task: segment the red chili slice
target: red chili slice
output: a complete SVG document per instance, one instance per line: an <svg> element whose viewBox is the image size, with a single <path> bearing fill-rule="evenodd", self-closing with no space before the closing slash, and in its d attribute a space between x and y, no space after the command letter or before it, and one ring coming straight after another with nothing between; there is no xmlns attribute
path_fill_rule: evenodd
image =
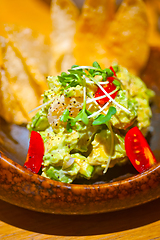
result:
<svg viewBox="0 0 160 240"><path fill-rule="evenodd" d="M113 83L114 77L109 77L108 76L107 81L109 81L109 83L103 86L104 90L108 93L110 93L116 89L116 87ZM97 100L97 103L101 105L103 105L109 101L109 99L110 98L106 97L105 98ZM98 88L95 94L95 98L102 96L104 96L104 92L99 88ZM114 99L116 96L118 91L114 92L116 93L111 94L111 97ZM115 77L116 75L116 74L112 66L109 68L113 71L114 75Z"/></svg>
<svg viewBox="0 0 160 240"><path fill-rule="evenodd" d="M134 127L128 131L125 137L125 145L126 153L129 159L137 171L141 173L142 172L148 169L152 166L157 162L154 155L149 146L145 138L141 132L138 128L139 127Z"/></svg>
<svg viewBox="0 0 160 240"><path fill-rule="evenodd" d="M30 142L28 151L25 163L24 162L24 167L35 173L38 173L41 167L43 161L44 149L44 145L43 140L41 136L38 132L32 131L31 134L30 138Z"/></svg>
<svg viewBox="0 0 160 240"><path fill-rule="evenodd" d="M109 69L113 71L111 72L113 72L115 77L117 77L116 73L113 68L114 67L110 66ZM114 79L113 75L112 77L108 77L107 80L109 81L113 81Z"/></svg>

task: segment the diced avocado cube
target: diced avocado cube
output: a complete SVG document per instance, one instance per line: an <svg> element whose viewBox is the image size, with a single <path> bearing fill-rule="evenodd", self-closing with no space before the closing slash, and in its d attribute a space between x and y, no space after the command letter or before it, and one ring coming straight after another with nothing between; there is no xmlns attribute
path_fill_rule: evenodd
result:
<svg viewBox="0 0 160 240"><path fill-rule="evenodd" d="M42 110L40 110L40 111L36 113L36 115L32 118L32 122L28 124L28 126L27 127L29 131L35 130L36 131L42 131L49 127L49 121L48 123L47 113L46 113Z"/></svg>
<svg viewBox="0 0 160 240"><path fill-rule="evenodd" d="M86 157L79 154L80 153L76 153L71 155L73 156L71 157L75 158L75 162L79 165L80 168L79 173L84 177L88 179L91 178L92 174L94 170L94 166L90 165L87 161Z"/></svg>
<svg viewBox="0 0 160 240"><path fill-rule="evenodd" d="M79 169L81 170L79 171L81 175L83 175L85 178L90 179L94 170L94 167L91 165L87 163L86 164L82 166L84 167Z"/></svg>
<svg viewBox="0 0 160 240"><path fill-rule="evenodd" d="M66 183L71 183L76 177L79 171L80 167L79 168L78 164L75 163L67 169L63 170L62 167L56 167L50 166L48 170L46 171L46 175L47 174L49 178L59 181Z"/></svg>
<svg viewBox="0 0 160 240"><path fill-rule="evenodd" d="M52 165L47 171L46 173L50 179L57 180L55 181L60 181L65 183L69 183L72 182L72 179L69 178L69 176L67 176L63 173L62 169L53 167Z"/></svg>
<svg viewBox="0 0 160 240"><path fill-rule="evenodd" d="M40 131L44 130L49 127L49 125L48 120L46 116L40 116L35 125L35 129L38 131Z"/></svg>

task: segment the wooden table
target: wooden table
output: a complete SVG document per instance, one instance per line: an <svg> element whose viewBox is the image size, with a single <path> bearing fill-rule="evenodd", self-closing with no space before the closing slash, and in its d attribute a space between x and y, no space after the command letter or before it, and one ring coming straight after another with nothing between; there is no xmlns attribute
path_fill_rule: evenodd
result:
<svg viewBox="0 0 160 240"><path fill-rule="evenodd" d="M0 199L0 239L8 240L29 239L35 240L44 239L61 239L65 240L72 239L88 240L103 239L115 240L121 239L126 240L139 239L143 240L160 239L160 198L151 202L136 207L115 212L94 215L68 216L49 214L35 212L18 207L2 201Z"/></svg>

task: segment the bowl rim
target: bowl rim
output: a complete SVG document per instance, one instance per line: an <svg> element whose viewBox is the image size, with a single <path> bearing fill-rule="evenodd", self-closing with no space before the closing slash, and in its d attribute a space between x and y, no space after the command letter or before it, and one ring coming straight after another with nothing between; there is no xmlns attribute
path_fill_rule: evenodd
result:
<svg viewBox="0 0 160 240"><path fill-rule="evenodd" d="M140 174L135 175L125 179L107 183L89 184L74 184L64 183L49 179L31 172L22 166L7 157L4 153L0 151L0 166L2 170L0 173L0 199L21 207L41 212L61 214L90 214L114 211L136 206L150 201L160 197L160 163L158 163L151 168ZM67 206L69 202L71 206L68 208ZM46 203L42 201L45 198Z"/></svg>
<svg viewBox="0 0 160 240"><path fill-rule="evenodd" d="M7 157L5 153L3 153L0 149L0 161L4 160L13 167L15 167L19 172L19 170L25 172L30 176L34 176L34 178L41 178L44 180L54 182L54 183L59 185L60 184L64 186L78 186L83 188L84 187L91 186L89 187L94 186L94 187L98 185L100 186L117 185L117 183L124 184L129 181L141 180L143 177L144 176L148 175L148 174L152 173L158 169L156 168L160 168L160 162L159 162L156 164L155 164L150 168L141 173L138 173L132 176L130 176L124 179L120 179L120 180L103 183L84 184L76 183L66 183L62 182L47 178L38 174L34 173L16 162L11 159L12 158Z"/></svg>

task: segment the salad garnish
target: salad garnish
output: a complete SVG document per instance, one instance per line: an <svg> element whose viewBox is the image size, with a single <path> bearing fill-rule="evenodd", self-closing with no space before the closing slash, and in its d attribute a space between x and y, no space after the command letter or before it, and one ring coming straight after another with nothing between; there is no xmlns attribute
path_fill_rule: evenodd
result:
<svg viewBox="0 0 160 240"><path fill-rule="evenodd" d="M145 138L137 127L134 127L128 131L125 137L125 147L127 155L129 159L137 171L141 173L147 170L151 167L157 162L155 157L148 143Z"/></svg>
<svg viewBox="0 0 160 240"><path fill-rule="evenodd" d="M73 182L77 178L95 179L100 175L105 174L109 168L119 165L123 167L129 158L134 167L140 172L145 170L157 162L150 148L144 140L143 134L146 133L150 123L151 112L149 104L150 97L154 96L154 92L146 87L141 79L132 75L124 68L120 66L112 66L108 68L102 69L98 63L94 61L93 66L82 66L74 65L66 72L62 72L60 76L55 77L49 76L48 79L49 89L43 93L43 104L35 109L39 110L27 126L31 133L30 144L26 161L24 166L37 174L42 167L42 176L59 181L69 183Z"/></svg>
<svg viewBox="0 0 160 240"><path fill-rule="evenodd" d="M44 152L44 145L43 140L41 136L38 132L34 131L32 131L30 136L30 140L29 147L26 160L24 164L24 167L28 169L34 173L38 173L41 168L43 160Z"/></svg>
<svg viewBox="0 0 160 240"><path fill-rule="evenodd" d="M68 70L70 74L63 73L58 78L62 85L65 89L71 87L81 84L83 87L83 107L79 114L74 118L76 119L71 118L70 119L68 114L69 123L70 126L74 126L76 122L76 121L81 120L84 124L88 125L88 119L86 118L90 118L98 115L108 106L110 102L112 102L118 107L125 111L126 113L130 113L130 111L115 101L114 98L116 95L121 86L120 81L116 76L114 69L112 67L102 70L100 66L97 62L93 62L93 67L87 66L80 66L76 65L72 66L71 70ZM86 83L92 83L96 84L99 88L97 91L101 90L102 94L101 93L102 96L97 97L96 93L94 98L90 98L86 100ZM106 99L102 102L104 106L100 108L101 109L96 112L92 114L87 111L86 107L86 103L96 102L97 100L98 104L100 99ZM102 81L97 81L94 76L102 76ZM110 91L110 89L111 83L112 85L112 91L108 93L107 91L108 87ZM114 81L110 83L108 80L106 83L106 79L109 79ZM100 86L106 84L107 88ZM69 131L71 131L71 128L68 128ZM99 118L102 118L101 114ZM61 121L63 121L63 118L61 118ZM108 86L109 83L109 88Z"/></svg>

